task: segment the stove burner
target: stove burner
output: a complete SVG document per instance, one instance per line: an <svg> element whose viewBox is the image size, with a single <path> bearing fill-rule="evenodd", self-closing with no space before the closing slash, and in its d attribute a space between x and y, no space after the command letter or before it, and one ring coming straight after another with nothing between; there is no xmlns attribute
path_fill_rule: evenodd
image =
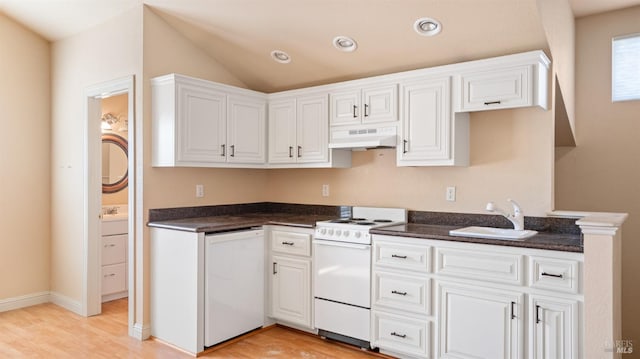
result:
<svg viewBox="0 0 640 359"><path fill-rule="evenodd" d="M355 224L359 225L368 226L375 225L375 223L373 222L362 221L360 222L355 222Z"/></svg>
<svg viewBox="0 0 640 359"><path fill-rule="evenodd" d="M336 220L331 220L330 223L350 223L353 221L350 219L334 219Z"/></svg>
<svg viewBox="0 0 640 359"><path fill-rule="evenodd" d="M391 223L392 221L393 220L385 219L375 219L374 222L379 223Z"/></svg>
<svg viewBox="0 0 640 359"><path fill-rule="evenodd" d="M366 219L364 218L350 218L351 221L366 221Z"/></svg>

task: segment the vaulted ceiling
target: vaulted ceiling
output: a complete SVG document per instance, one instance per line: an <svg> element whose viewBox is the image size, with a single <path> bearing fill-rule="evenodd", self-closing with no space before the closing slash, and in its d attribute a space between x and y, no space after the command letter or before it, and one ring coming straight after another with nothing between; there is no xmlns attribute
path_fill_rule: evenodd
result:
<svg viewBox="0 0 640 359"><path fill-rule="evenodd" d="M53 42L76 34L143 3L234 74L250 88L267 92L437 65L543 48L547 46L537 8L537 0L212 0L0 0L0 9ZM570 0L575 14L582 15L638 4L640 0ZM442 33L432 37L419 36L411 27L419 17L433 17L442 23ZM340 52L333 47L332 40L337 35L347 35L357 40L358 50L350 53ZM287 64L277 63L270 58L271 50L286 51L293 60Z"/></svg>

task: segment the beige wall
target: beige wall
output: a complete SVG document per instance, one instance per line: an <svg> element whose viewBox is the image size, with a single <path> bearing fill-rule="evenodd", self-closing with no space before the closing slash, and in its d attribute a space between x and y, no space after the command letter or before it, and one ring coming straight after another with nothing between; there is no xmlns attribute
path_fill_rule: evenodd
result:
<svg viewBox="0 0 640 359"><path fill-rule="evenodd" d="M0 300L48 291L50 270L49 252L50 234L50 76L50 43L12 20L0 12L0 103L3 136L0 145L0 227L2 231L0 238Z"/></svg>
<svg viewBox="0 0 640 359"><path fill-rule="evenodd" d="M111 130L103 130L102 133L111 133L123 137L124 139L128 139L128 131L123 131L122 128L127 129L126 124L128 113L128 94L122 94L103 99L101 104L102 108L102 114L111 113L120 118L119 127ZM120 191L115 193L102 193L102 205L113 205L128 204L128 187L127 187Z"/></svg>
<svg viewBox="0 0 640 359"><path fill-rule="evenodd" d="M193 206L264 201L266 175L264 170L174 168L151 168L151 95L150 78L173 72L242 87L246 86L203 51L192 44L146 6L144 13L144 112L143 127L138 129L143 133L144 169L144 208L143 213L145 224L149 208ZM144 321L148 323L149 314L148 307L148 254L149 232L145 225L142 229L144 238L141 246L142 257L137 257L140 262L136 270L142 281L138 281L136 291L143 299L136 303L136 322ZM205 198L195 198L195 184L203 184L205 188ZM141 308L144 303L144 317Z"/></svg>
<svg viewBox="0 0 640 359"><path fill-rule="evenodd" d="M505 209L510 209L505 199L512 198L519 202L527 215L543 216L552 208L553 158L553 125L550 111L545 111L539 108L480 112L471 115L471 154L469 167L396 167L395 149L381 149L352 153L352 169L268 170L268 200L273 201L306 203L383 206L396 206L415 210L474 213L483 213L487 201L494 201ZM446 186L457 186L457 202L446 202L445 197ZM330 197L321 197L321 184L330 184Z"/></svg>
<svg viewBox="0 0 640 359"><path fill-rule="evenodd" d="M82 92L89 86L135 74L138 88L141 76L142 26L140 22L142 7L131 10L99 26L75 36L54 43L52 49L52 104L53 108L52 127L52 227L51 254L51 289L53 293L67 299L74 304L80 304L82 297L82 272L84 256L83 241L84 220L83 216L84 200L83 185L85 178L84 157L85 120L84 110L86 102Z"/></svg>
<svg viewBox="0 0 640 359"><path fill-rule="evenodd" d="M623 338L634 340L637 346L640 341L640 309L637 305L640 301L640 262L636 259L640 250L640 167L638 157L640 153L640 101L611 103L611 37L640 32L640 6L618 11L576 19L576 130L578 147L557 149L556 158L556 204L558 209L595 211L629 212L630 216L623 228L622 257L623 292ZM633 355L624 355L625 358L640 357L640 350L636 350Z"/></svg>

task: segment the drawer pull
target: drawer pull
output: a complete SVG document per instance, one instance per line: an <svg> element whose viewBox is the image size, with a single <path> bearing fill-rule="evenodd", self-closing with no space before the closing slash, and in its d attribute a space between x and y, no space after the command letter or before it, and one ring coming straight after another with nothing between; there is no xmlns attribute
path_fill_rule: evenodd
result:
<svg viewBox="0 0 640 359"><path fill-rule="evenodd" d="M392 254L391 256L392 258L407 259L407 256L406 255L402 255Z"/></svg>
<svg viewBox="0 0 640 359"><path fill-rule="evenodd" d="M110 274L106 274L104 275L105 279L107 277L113 277L117 274L111 273Z"/></svg>
<svg viewBox="0 0 640 359"><path fill-rule="evenodd" d="M113 244L105 244L104 246L105 248L114 247L117 245Z"/></svg>
<svg viewBox="0 0 640 359"><path fill-rule="evenodd" d="M286 245L293 246L294 244L294 242L282 241L284 242L280 242L284 245Z"/></svg>
<svg viewBox="0 0 640 359"><path fill-rule="evenodd" d="M402 339L406 338L407 335L405 334L399 334L395 332L391 332L390 335L395 336L400 338L404 338Z"/></svg>
<svg viewBox="0 0 640 359"><path fill-rule="evenodd" d="M391 293L394 294L405 296L407 295L407 292L402 292L394 290L393 289Z"/></svg>
<svg viewBox="0 0 640 359"><path fill-rule="evenodd" d="M544 272L542 272L541 275L544 276L558 278L563 278L563 274L555 274Z"/></svg>
<svg viewBox="0 0 640 359"><path fill-rule="evenodd" d="M502 102L500 101L490 101L488 102L484 102L485 105L490 105L499 104Z"/></svg>

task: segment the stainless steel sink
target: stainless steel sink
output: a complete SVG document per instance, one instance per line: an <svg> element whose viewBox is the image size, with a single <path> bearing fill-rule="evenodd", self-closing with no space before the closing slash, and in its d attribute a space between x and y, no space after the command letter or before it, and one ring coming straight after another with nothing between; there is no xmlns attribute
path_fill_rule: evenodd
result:
<svg viewBox="0 0 640 359"><path fill-rule="evenodd" d="M519 230L499 228L473 226L452 230L448 233L452 236L454 236L494 239L507 240L523 240L531 237L537 234L537 231L529 230Z"/></svg>

